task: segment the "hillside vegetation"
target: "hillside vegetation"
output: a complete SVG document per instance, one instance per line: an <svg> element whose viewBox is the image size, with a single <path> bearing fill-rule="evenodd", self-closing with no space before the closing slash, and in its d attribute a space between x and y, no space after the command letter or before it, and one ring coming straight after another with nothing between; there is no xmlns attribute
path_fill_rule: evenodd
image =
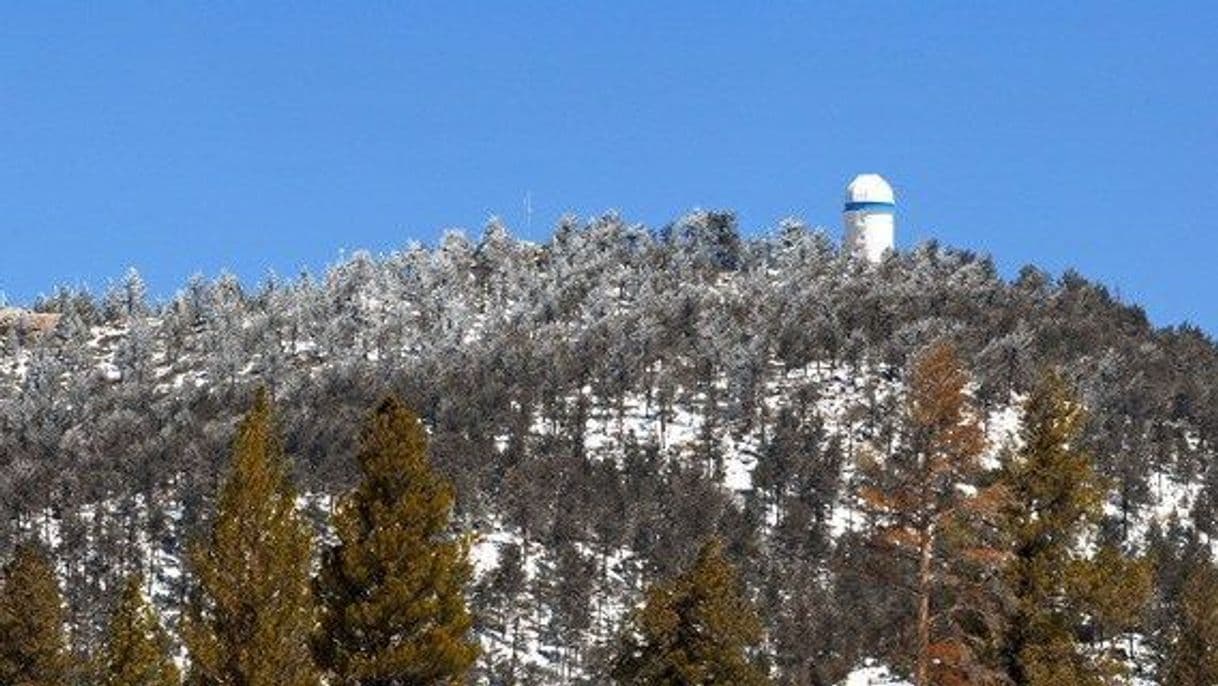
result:
<svg viewBox="0 0 1218 686"><path fill-rule="evenodd" d="M34 536L50 549L65 592L76 651L99 651L116 596L129 574L140 572L175 637L194 582L184 567L188 545L213 518L236 428L258 386L270 389L303 509L324 541L334 498L358 483L357 440L366 415L391 393L424 419L433 462L455 488L455 525L474 534L473 628L483 648L473 672L481 683L602 683L618 646L622 623L652 588L698 563L707 540L720 541L764 627L754 656L782 684L834 684L873 659L910 674L914 606L905 588L917 581L917 569L874 543L890 521L864 489L879 467L898 463L912 443L905 418L912 362L928 347L948 340L962 363L967 399L981 436L979 485L998 478L1023 447L1022 406L1048 370L1056 369L1084 408L1072 446L1093 458L1103 514L1075 545L1113 555L1111 569L1148 560L1149 595L1125 617L1079 620L1085 650L1112 654L1147 678L1166 674L1192 578L1218 527L1218 346L1194 326L1155 328L1140 309L1072 271L1055 278L1031 266L1005 281L988 258L930 243L870 266L841 255L827 236L791 221L760 237L742 237L730 213L697 212L655 232L613 216L561 222L547 244L523 243L494 221L476 241L452 231L433 247L413 246L381 257L358 252L317 276L269 277L259 285L196 276L169 301L150 302L135 271L98 296L65 287L37 302L38 320L12 315L0 321L0 557Z"/></svg>

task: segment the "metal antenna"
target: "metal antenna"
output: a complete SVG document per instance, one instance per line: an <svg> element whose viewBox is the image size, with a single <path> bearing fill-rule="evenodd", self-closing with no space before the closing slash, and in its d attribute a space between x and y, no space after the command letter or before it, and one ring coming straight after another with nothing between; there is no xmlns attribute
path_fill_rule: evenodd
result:
<svg viewBox="0 0 1218 686"><path fill-rule="evenodd" d="M531 234L531 220L533 212L531 201L531 191L527 191L524 200L524 208L526 216L526 233Z"/></svg>

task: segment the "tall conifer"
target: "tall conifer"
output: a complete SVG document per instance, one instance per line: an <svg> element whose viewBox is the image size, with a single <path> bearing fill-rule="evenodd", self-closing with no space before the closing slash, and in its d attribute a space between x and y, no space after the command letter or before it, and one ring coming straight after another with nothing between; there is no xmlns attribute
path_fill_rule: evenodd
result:
<svg viewBox="0 0 1218 686"><path fill-rule="evenodd" d="M422 686L464 683L464 676L478 654L470 633L472 618L466 607L465 589L471 577L467 541L452 534L449 522L454 501L453 487L428 464L426 433L418 417L391 397L376 409L363 431L358 460L363 479L340 503L333 518L338 544L326 552L316 588L323 612L315 649L319 664L334 675L335 683L386 686Z"/></svg>
<svg viewBox="0 0 1218 686"><path fill-rule="evenodd" d="M103 686L177 686L180 682L180 674L170 655L170 642L153 609L146 600L142 591L142 579L138 574L130 576L124 585L120 599L110 623L107 643L99 664L98 682Z"/></svg>
<svg viewBox="0 0 1218 686"><path fill-rule="evenodd" d="M1204 684L1218 684L1218 569L1209 558L1208 546L1204 546L1205 555L1191 558L1181 589L1161 676L1163 686L1198 686Z"/></svg>
<svg viewBox="0 0 1218 686"><path fill-rule="evenodd" d="M65 609L52 564L38 545L27 543L18 546L11 561L4 567L0 596L0 683L27 686L66 686L70 680L71 662L64 633Z"/></svg>
<svg viewBox="0 0 1218 686"><path fill-rule="evenodd" d="M748 655L748 651L762 640L763 628L755 609L742 595L735 570L725 557L720 542L713 540L703 546L692 568L668 582L657 584L648 590L644 606L637 612L627 629L620 652L613 665L612 677L616 683L634 686L756 686L769 683L765 673Z"/></svg>
<svg viewBox="0 0 1218 686"><path fill-rule="evenodd" d="M315 623L310 576L312 537L307 523L299 512L266 391L259 391L251 411L238 427L230 475L222 489L210 536L192 550L191 560L198 587L187 616L185 637L190 654L192 683L249 686L309 686L319 683L307 644Z"/></svg>
<svg viewBox="0 0 1218 686"><path fill-rule="evenodd" d="M912 361L902 421L902 440L899 448L882 462L864 463L864 484L859 494L868 510L876 517L876 541L912 567L914 684L990 683L997 677L985 664L979 649L986 640L990 621L980 600L985 596L973 575L975 567L993 566L1000 555L977 533L977 521L998 508L1000 489L977 489L982 469L980 457L985 445L979 414L966 390L970 377L952 344L940 341L927 347Z"/></svg>
<svg viewBox="0 0 1218 686"><path fill-rule="evenodd" d="M1094 603L1113 597L1107 586L1117 581L1083 554L1086 537L1094 535L1103 510L1104 490L1089 454L1078 446L1086 415L1068 384L1056 373L1047 374L1025 403L1022 450L1005 466L1002 478L1009 495L1000 525L1009 544L1010 559L1001 578L1007 611L1006 628L1000 647L1000 661L1015 686L1070 684L1081 686L1102 683L1115 666L1090 651L1083 650L1078 641L1079 630L1090 618L1106 616ZM1128 607L1137 607L1142 602L1132 586L1121 601Z"/></svg>

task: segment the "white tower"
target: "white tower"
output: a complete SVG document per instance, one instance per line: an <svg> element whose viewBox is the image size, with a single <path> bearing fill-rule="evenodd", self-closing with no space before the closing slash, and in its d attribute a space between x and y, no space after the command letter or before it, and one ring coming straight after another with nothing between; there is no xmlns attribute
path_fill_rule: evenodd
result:
<svg viewBox="0 0 1218 686"><path fill-rule="evenodd" d="M880 262L885 252L894 248L894 226L895 198L891 186L878 174L869 173L856 176L846 188L843 220L845 232L845 248L853 254L874 263Z"/></svg>

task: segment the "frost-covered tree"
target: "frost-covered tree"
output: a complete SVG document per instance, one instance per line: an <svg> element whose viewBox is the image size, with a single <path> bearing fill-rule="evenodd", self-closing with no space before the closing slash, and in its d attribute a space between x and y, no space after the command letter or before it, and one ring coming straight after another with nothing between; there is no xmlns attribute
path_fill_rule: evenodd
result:
<svg viewBox="0 0 1218 686"><path fill-rule="evenodd" d="M137 270L133 267L128 269L120 281L111 285L104 297L104 315L106 320L113 323L124 322L134 318L146 316L149 312L149 307L146 283Z"/></svg>

